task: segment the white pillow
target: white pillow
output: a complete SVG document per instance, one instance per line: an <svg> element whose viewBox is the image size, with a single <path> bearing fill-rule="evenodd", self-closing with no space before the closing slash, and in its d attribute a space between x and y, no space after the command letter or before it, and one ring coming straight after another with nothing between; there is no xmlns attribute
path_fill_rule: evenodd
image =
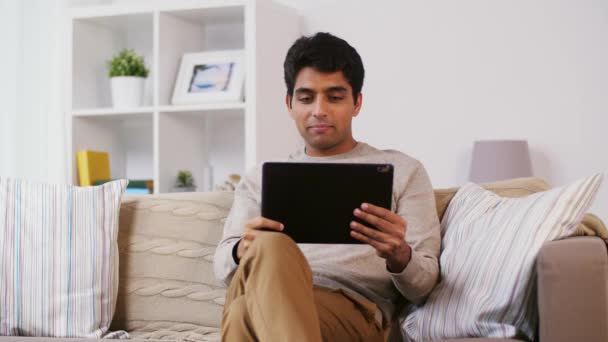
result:
<svg viewBox="0 0 608 342"><path fill-rule="evenodd" d="M442 251L440 258L441 280L431 293L425 304L411 312L402 323L403 334L409 341L420 341L470 337L534 339L538 320L535 280L536 276L535 259L543 243L572 235L590 205L601 183L602 175L598 174L569 185L521 198L503 198L472 183L468 183L461 187L449 204L441 223Z"/></svg>
<svg viewBox="0 0 608 342"><path fill-rule="evenodd" d="M115 181L94 187L83 187L43 184L0 177L0 276L0 335L52 336L57 337L100 337L108 331L114 311L118 284L118 258L117 235L121 196L128 182L124 180Z"/></svg>

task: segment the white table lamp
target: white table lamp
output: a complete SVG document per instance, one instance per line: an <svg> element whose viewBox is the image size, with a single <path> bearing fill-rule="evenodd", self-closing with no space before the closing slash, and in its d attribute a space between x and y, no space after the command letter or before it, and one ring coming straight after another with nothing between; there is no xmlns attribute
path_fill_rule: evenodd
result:
<svg viewBox="0 0 608 342"><path fill-rule="evenodd" d="M532 169L530 156L527 141L523 140L483 140L474 142L470 173L470 181L477 183L489 182L507 179L532 176Z"/></svg>

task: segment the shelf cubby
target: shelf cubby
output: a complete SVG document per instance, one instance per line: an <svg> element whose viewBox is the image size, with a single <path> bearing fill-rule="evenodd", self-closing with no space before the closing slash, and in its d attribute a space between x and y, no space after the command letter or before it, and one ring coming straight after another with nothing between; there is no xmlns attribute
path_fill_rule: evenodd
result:
<svg viewBox="0 0 608 342"><path fill-rule="evenodd" d="M75 161L76 152L82 150L105 151L109 153L111 174L112 178L145 179L153 179L154 174L153 169L154 164L153 155L153 113L147 113L134 114L81 116L72 118L72 157ZM78 182L77 173L73 173L74 184Z"/></svg>
<svg viewBox="0 0 608 342"><path fill-rule="evenodd" d="M145 63L152 72L153 58L153 15L149 13L142 13L103 17L87 17L73 20L72 33L73 37L72 58L72 110L93 109L111 107L111 101L110 80L108 76L106 61L123 48L129 48L144 56ZM144 105L149 106L153 104L153 92L152 77L148 77L145 84L144 99Z"/></svg>
<svg viewBox="0 0 608 342"><path fill-rule="evenodd" d="M235 110L205 111L164 112L159 113L159 142L161 142L159 149L159 192L166 192L171 191L178 171L183 169L191 171L200 191L210 191L215 184L222 183L232 173L240 173L244 168L244 162L243 158L245 141L243 128L244 110Z"/></svg>
<svg viewBox="0 0 608 342"><path fill-rule="evenodd" d="M236 6L213 8L206 8L190 10L160 11L159 16L159 33L158 37L159 55L159 104L165 106L170 104L182 57L186 53L223 50L245 50L244 25L244 6Z"/></svg>

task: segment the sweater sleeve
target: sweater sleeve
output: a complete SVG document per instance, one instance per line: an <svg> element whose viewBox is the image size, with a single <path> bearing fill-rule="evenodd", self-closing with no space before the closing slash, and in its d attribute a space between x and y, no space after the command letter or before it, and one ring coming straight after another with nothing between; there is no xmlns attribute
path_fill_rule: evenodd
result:
<svg viewBox="0 0 608 342"><path fill-rule="evenodd" d="M221 281L224 285L228 286L237 267L238 266L233 258L232 251L235 245L239 241L244 229L245 223L252 218L259 216L261 213L259 197L259 188L256 181L256 170L252 170L239 184L235 190L234 201L225 223L223 231L223 236L216 249L214 257L214 272L217 279Z"/></svg>
<svg viewBox="0 0 608 342"><path fill-rule="evenodd" d="M440 233L439 220L437 214L433 189L429 178L423 166L420 163L411 176L403 192L397 199L397 205L396 212L405 219L407 223L406 240L413 250L410 261L403 271L399 273L390 273L393 283L402 295L409 301L415 304L422 303L435 285L438 280L439 271L438 260L440 249Z"/></svg>

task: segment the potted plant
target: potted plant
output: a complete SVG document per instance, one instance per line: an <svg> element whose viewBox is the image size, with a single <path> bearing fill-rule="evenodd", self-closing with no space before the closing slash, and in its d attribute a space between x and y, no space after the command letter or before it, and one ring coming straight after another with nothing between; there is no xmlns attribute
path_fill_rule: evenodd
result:
<svg viewBox="0 0 608 342"><path fill-rule="evenodd" d="M187 170L179 170L176 179L175 187L175 191L180 192L196 191L196 186L194 182L194 179L191 172Z"/></svg>
<svg viewBox="0 0 608 342"><path fill-rule="evenodd" d="M108 70L108 74L111 79L111 89L113 106L118 108L135 107L141 106L143 102L144 83L149 73L149 69L145 65L143 57L136 54L134 50L130 49L123 49L107 61Z"/></svg>

